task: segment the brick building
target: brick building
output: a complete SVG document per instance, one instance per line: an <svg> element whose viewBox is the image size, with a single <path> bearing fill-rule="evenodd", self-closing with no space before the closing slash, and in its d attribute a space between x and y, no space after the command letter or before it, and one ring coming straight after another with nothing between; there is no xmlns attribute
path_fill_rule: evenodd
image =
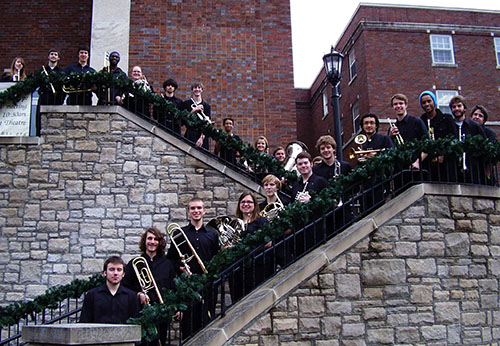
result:
<svg viewBox="0 0 500 346"><path fill-rule="evenodd" d="M3 69L10 67L10 63L15 56L25 57L29 73L39 69L46 60L48 50L54 46L62 51L61 66L75 62L77 45L86 44L91 47L91 66L97 69L102 68L104 52L117 49L121 52L122 58L119 66L126 70L135 65L141 65L150 83L158 93L165 78L174 77L179 84L178 97L187 99L192 81L199 80L205 84L204 98L212 105L212 116L220 127L223 117L230 116L236 119L235 131L243 139L251 142L259 135L265 134L273 147L296 138L295 98L293 80L290 3L276 0L261 2L236 2L228 0L209 1L205 0L174 1L86 0L77 3L58 0L42 2L28 0L21 6L12 6L8 1L0 4L0 17L4 25L0 46L4 53L0 58L0 63Z"/></svg>
<svg viewBox="0 0 500 346"><path fill-rule="evenodd" d="M409 114L420 116L423 112L419 104L418 97L421 91L432 90L437 94L439 106L444 111L451 95L458 94L467 97L469 110L478 103L483 105L490 111L489 124L499 132L498 124L500 109L498 101L500 88L500 12L496 11L451 9L447 8L363 4L358 7L346 29L334 48L345 55L342 69L341 92L340 102L344 148L348 148L354 136L359 129L358 116L369 112L377 114L382 119L393 116L390 100L391 96L398 92L406 94L409 99ZM332 108L330 104L332 87L325 81L325 73L321 71L310 90L297 90L297 112L298 136L311 147L320 135L333 131ZM313 123L306 131L301 129L304 125ZM326 120L321 120L326 111L330 113Z"/></svg>

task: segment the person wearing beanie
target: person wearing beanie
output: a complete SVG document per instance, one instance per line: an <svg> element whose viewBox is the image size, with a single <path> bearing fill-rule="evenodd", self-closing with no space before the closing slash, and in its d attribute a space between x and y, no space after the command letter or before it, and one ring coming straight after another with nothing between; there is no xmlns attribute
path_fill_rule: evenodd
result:
<svg viewBox="0 0 500 346"><path fill-rule="evenodd" d="M421 93L419 97L419 102L424 112L421 116L431 138L435 139L442 138L449 136L457 137L455 133L456 129L454 122L453 115L441 112L437 107L437 100L435 95L432 91L426 90Z"/></svg>
<svg viewBox="0 0 500 346"><path fill-rule="evenodd" d="M119 104L122 95L122 91L117 88L113 87L108 88L104 87L99 89L98 98L98 105L110 105ZM109 66L104 66L102 71L109 72L112 74L114 80L122 78L127 80L127 75L122 69L117 66L120 60L120 54L116 51L112 51L109 55Z"/></svg>

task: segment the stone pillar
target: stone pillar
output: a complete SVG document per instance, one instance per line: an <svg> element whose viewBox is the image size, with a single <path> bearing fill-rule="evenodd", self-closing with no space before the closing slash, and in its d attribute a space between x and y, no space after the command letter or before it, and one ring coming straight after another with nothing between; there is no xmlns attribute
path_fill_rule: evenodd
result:
<svg viewBox="0 0 500 346"><path fill-rule="evenodd" d="M94 345L133 346L137 342L141 340L141 327L137 325L105 324L72 323L72 324L36 325L23 326L22 333L22 340L32 346L78 345Z"/></svg>

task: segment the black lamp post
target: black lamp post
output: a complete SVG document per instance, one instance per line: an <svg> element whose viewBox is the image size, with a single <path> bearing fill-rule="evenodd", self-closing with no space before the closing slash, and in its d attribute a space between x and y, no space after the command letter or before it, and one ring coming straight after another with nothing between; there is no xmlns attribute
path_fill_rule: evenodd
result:
<svg viewBox="0 0 500 346"><path fill-rule="evenodd" d="M323 56L323 61L327 79L332 86L332 99L331 104L333 108L333 118L335 133L334 137L337 144L336 156L339 161L342 161L342 149L343 145L341 135L341 129L340 112L339 99L340 95L338 86L341 79L341 73L342 61L344 57L342 53L335 51L332 45L331 52Z"/></svg>

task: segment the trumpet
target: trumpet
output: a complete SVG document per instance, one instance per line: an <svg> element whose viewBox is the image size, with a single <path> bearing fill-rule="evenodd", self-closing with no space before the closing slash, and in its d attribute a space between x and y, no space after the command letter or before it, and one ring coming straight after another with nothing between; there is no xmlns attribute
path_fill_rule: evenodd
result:
<svg viewBox="0 0 500 346"><path fill-rule="evenodd" d="M44 65L42 65L42 68L44 73L48 78L49 76L49 75ZM50 84L53 94L56 94L56 91L52 83L50 82L48 83Z"/></svg>
<svg viewBox="0 0 500 346"><path fill-rule="evenodd" d="M201 259L196 252L196 251L182 229L177 223L170 223L167 228L167 233L170 238L173 245L174 245L185 268L186 275L191 277L192 273L188 264L194 257L196 259L200 267L204 273L208 273ZM191 252L191 254L186 254L182 252L181 247L185 243Z"/></svg>
<svg viewBox="0 0 500 346"><path fill-rule="evenodd" d="M404 144L404 140L400 133L397 133L399 134L395 135L396 142L398 145L402 145ZM392 128L396 128L396 127L394 123L392 123L390 119L387 119L389 123L391 129Z"/></svg>
<svg viewBox="0 0 500 346"><path fill-rule="evenodd" d="M132 265L143 293L146 295L146 299L149 301L148 295L148 291L154 289L157 296L160 304L164 303L161 295L148 264L144 257L139 256L132 260Z"/></svg>
<svg viewBox="0 0 500 346"><path fill-rule="evenodd" d="M308 184L308 180L304 185L304 186L303 190L298 192L295 198L296 201L301 199L304 195L309 194L307 190L306 192L306 189Z"/></svg>
<svg viewBox="0 0 500 346"><path fill-rule="evenodd" d="M431 141L435 140L434 129L435 128L431 127L430 119L427 119L428 130L428 134Z"/></svg>
<svg viewBox="0 0 500 346"><path fill-rule="evenodd" d="M357 158L358 155L361 155L376 152L382 151L383 149L362 150L360 150L357 151L353 148L351 148L349 154L349 159L353 160Z"/></svg>
<svg viewBox="0 0 500 346"><path fill-rule="evenodd" d="M279 212L284 209L284 205L280 199L277 193L275 191L276 200L277 198L276 202L272 202L266 205L266 207L261 211L259 215L266 218L270 221L274 218L277 217Z"/></svg>

